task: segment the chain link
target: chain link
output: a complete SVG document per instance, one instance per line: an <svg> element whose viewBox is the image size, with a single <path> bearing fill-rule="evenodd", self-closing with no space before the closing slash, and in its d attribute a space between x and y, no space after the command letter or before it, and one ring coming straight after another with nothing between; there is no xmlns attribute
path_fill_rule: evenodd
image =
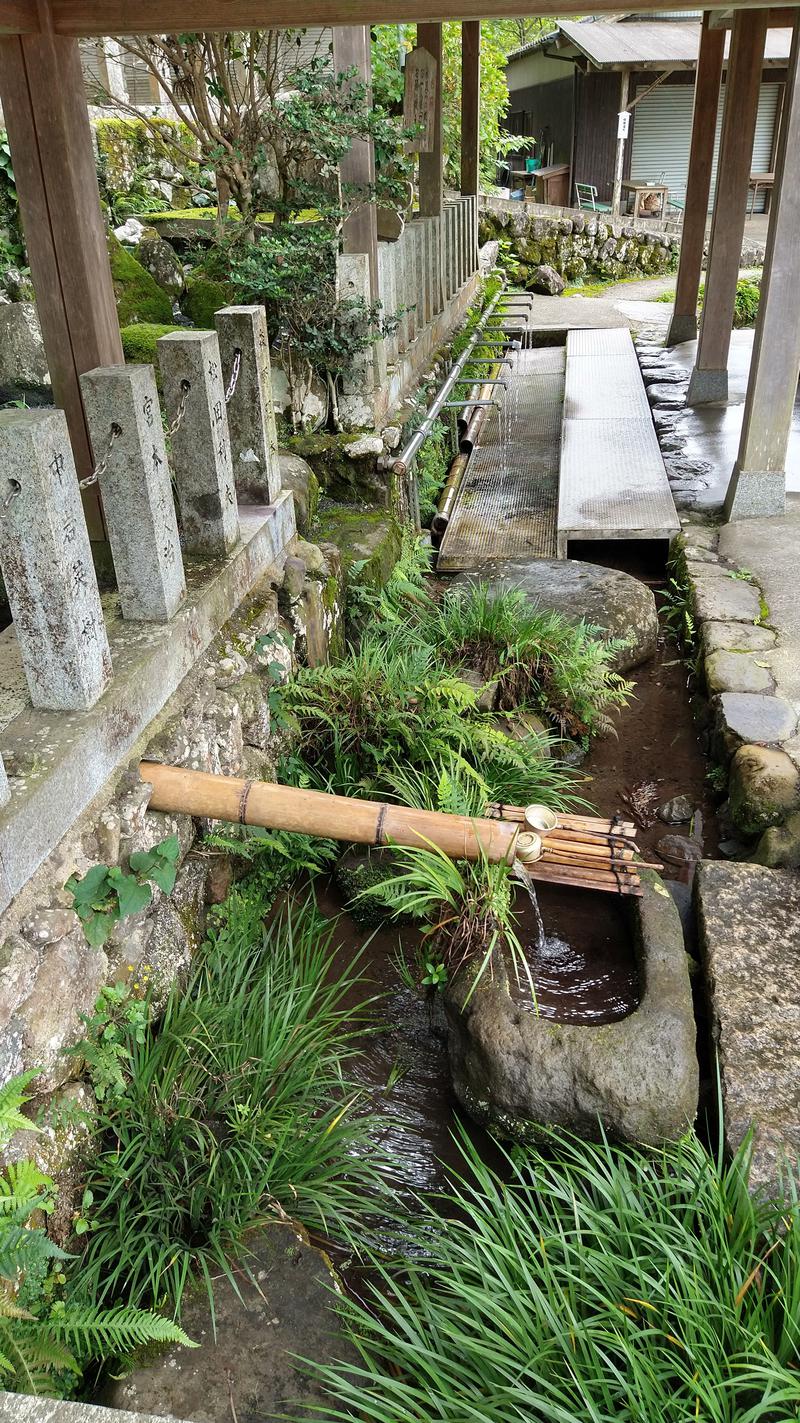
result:
<svg viewBox="0 0 800 1423"><path fill-rule="evenodd" d="M242 353L240 348L235 348L233 366L229 383L225 393L225 401L227 405L232 398L235 392L240 372Z"/></svg>
<svg viewBox="0 0 800 1423"><path fill-rule="evenodd" d="M7 511L10 506L20 495L22 491L22 487L19 481L15 479L8 479L11 486L10 491L4 500L1 507L3 512Z"/></svg>
<svg viewBox="0 0 800 1423"><path fill-rule="evenodd" d="M91 474L78 482L78 490L83 490L95 484L107 468L110 455L117 438L122 434L122 427L112 422L108 444L105 454L95 467Z"/></svg>
<svg viewBox="0 0 800 1423"><path fill-rule="evenodd" d="M191 383L185 379L180 382L181 395L175 418L167 428L166 432L167 436L172 437L179 429L183 421L185 415L188 395L191 388Z"/></svg>

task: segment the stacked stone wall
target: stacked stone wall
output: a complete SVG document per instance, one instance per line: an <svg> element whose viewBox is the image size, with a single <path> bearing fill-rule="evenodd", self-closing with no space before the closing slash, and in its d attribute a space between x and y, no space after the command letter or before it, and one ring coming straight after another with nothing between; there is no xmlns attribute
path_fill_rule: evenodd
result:
<svg viewBox="0 0 800 1423"><path fill-rule="evenodd" d="M542 215L542 208L522 203L495 203L481 210L479 234L481 243L497 238L511 244L504 263L513 283L536 289L540 282L536 268L549 267L567 284L602 279L622 279L626 277L656 275L673 270L677 263L680 241L678 236L658 229L645 229L628 221L613 221L602 214L583 211L551 216Z"/></svg>

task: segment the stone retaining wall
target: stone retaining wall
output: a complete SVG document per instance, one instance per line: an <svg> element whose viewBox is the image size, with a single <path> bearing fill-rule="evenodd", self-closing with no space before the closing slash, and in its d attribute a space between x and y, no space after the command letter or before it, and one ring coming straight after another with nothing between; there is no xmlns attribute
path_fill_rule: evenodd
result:
<svg viewBox="0 0 800 1423"><path fill-rule="evenodd" d="M797 715L791 704L777 693L770 657L780 641L760 589L749 571L739 569L719 553L719 530L685 515L684 530L675 546L678 578L687 586L696 626L698 667L704 679L712 715L712 747L719 762L727 768L729 797L726 813L735 835L745 843L757 842L746 858L764 865L786 865L786 835L781 828L800 812L800 771L784 747L796 733Z"/></svg>
<svg viewBox="0 0 800 1423"><path fill-rule="evenodd" d="M479 230L481 243L496 237L511 239L513 247L510 275L513 281L533 289L544 289L536 271L541 266L550 267L566 284L601 278L620 279L631 276L655 275L673 270L677 263L680 241L677 235L627 220L612 220L605 214L580 211L553 216L539 205L486 199L481 207Z"/></svg>
<svg viewBox="0 0 800 1423"><path fill-rule="evenodd" d="M70 1145L53 1125L64 1115L57 1109L82 1091L75 1081L80 1061L64 1053L82 1037L81 1015L91 1013L102 985L117 981L149 985L157 1004L185 971L204 930L207 906L224 898L232 873L227 858L202 848L198 825L188 816L148 812L148 790L138 777L138 762L144 757L212 772L261 777L272 775L282 742L270 722L269 689L286 678L298 660L319 663L342 638L343 601L339 549L295 541L241 605L112 778L0 918L0 1085L24 1069L39 1069L36 1089L44 1095L46 1134L18 1142L14 1155L36 1155L56 1171ZM132 852L147 850L174 833L180 838L180 865L174 892L167 898L156 888L148 908L118 922L103 949L90 947L64 885L72 873L81 876L97 862L126 868Z"/></svg>

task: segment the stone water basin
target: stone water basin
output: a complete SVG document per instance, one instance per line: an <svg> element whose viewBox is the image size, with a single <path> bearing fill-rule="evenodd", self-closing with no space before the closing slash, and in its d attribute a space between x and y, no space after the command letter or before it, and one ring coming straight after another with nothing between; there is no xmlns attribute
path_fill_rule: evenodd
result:
<svg viewBox="0 0 800 1423"><path fill-rule="evenodd" d="M616 1140L654 1143L679 1137L696 1118L699 1078L692 996L681 923L672 898L657 874L642 871L643 897L617 906L629 920L618 927L621 937L629 932L634 964L624 949L602 956L590 992L584 982L580 1015L572 1011L562 972L553 990L538 967L534 977L542 982L535 1007L527 990L517 987L501 963L490 980L485 978L466 1002L469 984L463 975L447 992L450 1064L455 1095L474 1120L512 1139L532 1140L547 1127L562 1127L592 1139L604 1132ZM586 895L588 915L604 919L598 895ZM567 951L545 943L540 958ZM587 1019L586 1003L595 997L596 1015ZM551 916L543 905L545 929L552 936Z"/></svg>

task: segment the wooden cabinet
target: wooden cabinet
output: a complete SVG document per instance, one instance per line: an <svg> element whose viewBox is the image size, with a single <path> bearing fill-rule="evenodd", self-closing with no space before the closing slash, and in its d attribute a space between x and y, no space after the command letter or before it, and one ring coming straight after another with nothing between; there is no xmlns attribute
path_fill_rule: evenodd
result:
<svg viewBox="0 0 800 1423"><path fill-rule="evenodd" d="M537 171L535 177L535 201L544 204L558 206L569 206L570 168L568 164L559 164L542 168Z"/></svg>

